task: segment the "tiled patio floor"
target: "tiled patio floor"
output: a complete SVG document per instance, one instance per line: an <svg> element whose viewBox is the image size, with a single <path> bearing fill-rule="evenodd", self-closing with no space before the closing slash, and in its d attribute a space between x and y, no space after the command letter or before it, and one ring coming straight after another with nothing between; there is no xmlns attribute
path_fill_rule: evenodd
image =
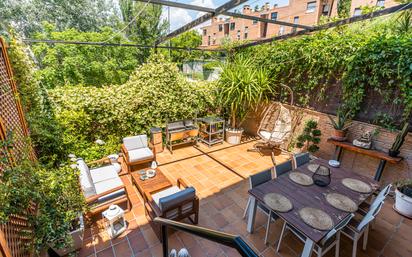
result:
<svg viewBox="0 0 412 257"><path fill-rule="evenodd" d="M282 224L277 221L271 228L269 246L263 244L266 218L258 212L256 219L255 233L251 234L246 233L246 221L241 218L247 201L248 182L246 178L251 174L261 171L272 166L270 155L262 156L258 153L246 151L253 147L254 141L233 147L225 144L208 148L200 144L198 148L189 146L175 150L172 156L167 149L158 155L158 160L161 169L170 180L175 182L177 178L181 177L190 185L194 186L200 199L200 212L199 225L209 228L240 235L262 256L299 256L304 245L290 234L286 236L279 253L275 253L274 244L278 239ZM119 257L138 256L162 257L162 246L147 221L145 216L141 197L133 186L129 175L123 175L122 178L126 185L133 205L132 211L126 214L129 229L116 239L110 240L100 220L95 222L90 228L86 229L84 246L78 256L115 256ZM412 221L404 218L395 213L392 209L393 202L391 198L385 204L376 222L374 229L370 234L367 251L358 250L358 256L370 256L403 257L412 256ZM169 237L169 247L179 249L186 246L192 257L201 256L241 256L232 249L180 232L176 232ZM341 245L341 256L351 256L351 242L343 237ZM276 156L276 162L282 162L288 158L284 155ZM334 250L326 255L333 256Z"/></svg>

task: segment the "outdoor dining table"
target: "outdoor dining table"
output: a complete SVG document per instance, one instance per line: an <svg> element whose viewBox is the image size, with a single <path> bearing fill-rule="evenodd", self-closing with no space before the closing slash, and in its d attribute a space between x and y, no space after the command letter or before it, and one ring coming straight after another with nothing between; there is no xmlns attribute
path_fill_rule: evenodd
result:
<svg viewBox="0 0 412 257"><path fill-rule="evenodd" d="M358 206L379 188L378 182L369 177L363 176L347 169L330 167L327 161L321 159L317 159L299 167L295 170L306 174L312 176L314 173L307 168L310 163L317 164L329 167L331 172L331 181L329 185L325 187L320 187L314 184L309 186L304 186L297 184L290 180L288 173L282 175L277 178L262 184L248 191L251 197L247 225L247 231L252 234L257 206L257 201L264 203L264 197L266 194L273 193L281 194L290 200L293 205L293 209L288 212L278 212L271 210L277 215L286 222L305 235L306 239L304 247L301 257L310 257L315 243L319 243L330 230L323 231L313 228L305 223L301 218L298 213L301 208L308 207L316 208L322 210L328 214L336 225L351 213L349 213L332 207L326 200L325 195L329 193L337 193L345 195L354 201ZM370 193L359 193L345 187L341 181L345 178L351 178L360 180L370 185L372 189Z"/></svg>

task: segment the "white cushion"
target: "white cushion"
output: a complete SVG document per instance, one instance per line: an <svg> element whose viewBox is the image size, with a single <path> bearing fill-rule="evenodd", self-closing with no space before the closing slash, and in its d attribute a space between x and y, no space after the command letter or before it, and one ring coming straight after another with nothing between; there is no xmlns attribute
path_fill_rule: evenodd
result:
<svg viewBox="0 0 412 257"><path fill-rule="evenodd" d="M82 158L77 160L77 165L80 172L80 182L83 193L86 198L96 194L96 192L90 173L89 169L87 165Z"/></svg>
<svg viewBox="0 0 412 257"><path fill-rule="evenodd" d="M144 135L141 135L129 137L124 138L123 141L125 148L129 151L136 149L148 147L147 135L143 134Z"/></svg>
<svg viewBox="0 0 412 257"><path fill-rule="evenodd" d="M177 186L173 186L152 195L152 199L153 199L157 206L159 206L159 199L163 197L165 197L171 195L180 191L180 190Z"/></svg>
<svg viewBox="0 0 412 257"><path fill-rule="evenodd" d="M153 153L150 149L146 147L147 148L142 148L131 150L128 152L129 156L129 162L134 162L148 159L152 159L154 157Z"/></svg>
<svg viewBox="0 0 412 257"><path fill-rule="evenodd" d="M271 133L268 131L260 131L259 133L262 138L268 140L270 139Z"/></svg>
<svg viewBox="0 0 412 257"><path fill-rule="evenodd" d="M123 185L123 184L122 180L118 177L106 180L96 183L95 184L96 193L99 194ZM98 198L98 202L103 202L114 198L124 194L125 192L123 188L119 190L105 196Z"/></svg>
<svg viewBox="0 0 412 257"><path fill-rule="evenodd" d="M114 165L108 165L106 166L90 170L90 173L93 183L97 183L102 181L118 177L118 174Z"/></svg>

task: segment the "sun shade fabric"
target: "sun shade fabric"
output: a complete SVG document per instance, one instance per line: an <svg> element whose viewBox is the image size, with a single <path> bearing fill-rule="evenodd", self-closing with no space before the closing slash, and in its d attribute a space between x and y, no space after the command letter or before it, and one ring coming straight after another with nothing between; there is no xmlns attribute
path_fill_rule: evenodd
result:
<svg viewBox="0 0 412 257"><path fill-rule="evenodd" d="M125 148L129 151L137 149L144 148L148 146L148 142L147 137L146 135L139 135L137 136L127 137L123 139L123 141Z"/></svg>

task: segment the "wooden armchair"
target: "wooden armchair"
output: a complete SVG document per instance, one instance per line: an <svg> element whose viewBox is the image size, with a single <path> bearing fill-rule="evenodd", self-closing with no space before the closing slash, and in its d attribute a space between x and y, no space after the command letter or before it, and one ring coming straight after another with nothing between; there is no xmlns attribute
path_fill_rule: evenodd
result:
<svg viewBox="0 0 412 257"><path fill-rule="evenodd" d="M198 224L199 212L199 199L196 195L196 190L192 187L188 187L186 183L180 178L177 181L177 186L170 187L157 192L145 192L144 197L146 216L158 237L161 241L161 227L157 223L153 222L154 218L160 217L177 221L187 218L194 224Z"/></svg>
<svg viewBox="0 0 412 257"><path fill-rule="evenodd" d="M80 184L87 203L89 206L89 211L86 215L91 218L105 210L112 204L121 205L126 204L128 212L131 208L131 203L125 186L119 176L115 166L111 165L107 165L93 169L89 169L88 164L85 163L83 159L79 158L77 161L77 165L80 172ZM106 163L107 159L103 159L98 161L92 162L93 164Z"/></svg>
<svg viewBox="0 0 412 257"><path fill-rule="evenodd" d="M123 139L123 143L121 147L121 151L123 155L125 163L126 163L129 174L132 170L132 166L143 163L154 161L156 160L156 152L154 147L152 147L148 141L147 136L143 134L137 136L127 137Z"/></svg>

